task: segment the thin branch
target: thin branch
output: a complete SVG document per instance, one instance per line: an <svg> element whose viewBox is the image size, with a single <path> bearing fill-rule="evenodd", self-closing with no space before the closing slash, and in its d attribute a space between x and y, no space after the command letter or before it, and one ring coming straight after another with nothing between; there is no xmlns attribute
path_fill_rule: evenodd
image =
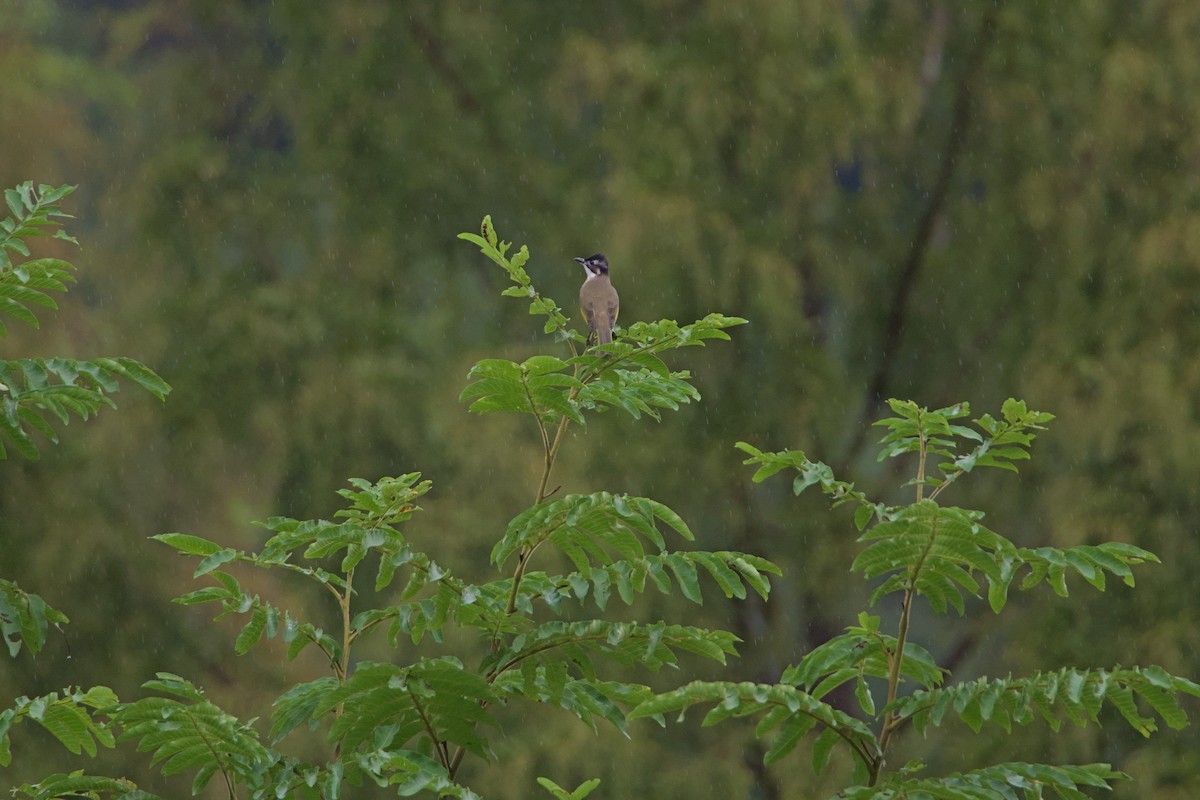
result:
<svg viewBox="0 0 1200 800"><path fill-rule="evenodd" d="M923 498L925 478L926 478L926 463L928 452L927 440L924 434L923 423L923 414L918 414L919 457L916 492L916 500L919 504Z"/></svg>
<svg viewBox="0 0 1200 800"><path fill-rule="evenodd" d="M334 662L334 666L339 682L343 683L347 680L350 648L352 641L350 621L350 606L352 594L352 585L354 569L347 571L345 595L341 595L336 593L342 615L343 633L343 639L341 657L338 662ZM343 716L345 703L344 701L336 705L334 712L335 718ZM340 759L342 747L340 739L334 746L334 761Z"/></svg>
<svg viewBox="0 0 1200 800"><path fill-rule="evenodd" d="M550 443L545 426L529 387L528 377L523 371L522 376L522 386L524 390L527 401L537 424L544 451L545 456L548 462L550 454ZM549 476L544 474L543 478L544 480Z"/></svg>
<svg viewBox="0 0 1200 800"><path fill-rule="evenodd" d="M935 516L931 529L928 542L918 561L912 570L910 586L905 591L898 631L896 649L889 666L887 705L891 706L896 700L905 647L910 625L912 605L916 595L915 586L924 564L932 550L937 534L937 520ZM876 785L891 738L898 726L895 711L889 710L884 716L879 743L880 758L872 764L869 786Z"/></svg>
<svg viewBox="0 0 1200 800"><path fill-rule="evenodd" d="M857 433L848 452L851 456L860 447L868 425L891 382L893 370L905 327L910 298L925 260L938 221L944 212L949 189L966 142L971 120L971 109L974 81L993 38L998 5L988 8L956 89L951 121L942 150L940 167L893 290L879 344L877 366L868 383L860 424L856 426Z"/></svg>
<svg viewBox="0 0 1200 800"><path fill-rule="evenodd" d="M418 698L410 686L408 690L408 694L427 734L434 745L443 766L449 769L451 761L446 743L438 737L436 729L429 718Z"/></svg>
<svg viewBox="0 0 1200 800"><path fill-rule="evenodd" d="M533 406L533 401L526 384L526 395L535 414L542 440L544 452L543 470L533 505L540 505L545 499L547 486L570 420L568 416L561 416L553 440L549 440L548 433L543 422ZM515 613L521 583L528 564L537 547L537 544L523 548L518 557L512 580L512 585L506 606L505 617ZM622 356L602 365L600 370L579 380L581 384L587 384L597 379L604 371L613 367L629 356ZM460 745L448 764L448 772L452 780L465 756L465 749ZM500 646L499 627L493 633L493 652L498 652ZM577 386L571 389L568 398L569 403L576 400L582 387ZM568 341L573 357L576 353L574 341ZM655 347L645 348L642 352L655 352ZM578 364L574 373L579 376Z"/></svg>
<svg viewBox="0 0 1200 800"><path fill-rule="evenodd" d="M534 504L539 504L545 500L546 490L553 466L556 460L561 441L570 421L568 417L564 416L559 420L559 425L552 442L547 449L545 466ZM573 390L569 397L569 402L574 401L579 390Z"/></svg>
<svg viewBox="0 0 1200 800"><path fill-rule="evenodd" d="M758 740L753 740L744 751L742 762L746 769L753 777L753 792L751 796L760 797L766 800L777 800L783 796L781 784L770 771L764 761L764 748Z"/></svg>
<svg viewBox="0 0 1200 800"><path fill-rule="evenodd" d="M343 643L340 668L340 677L344 680L348 672L350 648L352 643L351 632L351 602L352 592L350 588L352 584L354 569L350 569L347 574L347 588L344 596L339 599L340 609L342 613L343 633Z"/></svg>
<svg viewBox="0 0 1200 800"><path fill-rule="evenodd" d="M481 110L481 104L469 87L456 66L450 61L443 43L429 25L416 14L409 17L409 31L433 71L448 84L459 110L477 117Z"/></svg>
<svg viewBox="0 0 1200 800"><path fill-rule="evenodd" d="M447 769L450 779L454 780L458 769L459 769L466 752L465 747L459 745L456 750L454 755Z"/></svg>
<svg viewBox="0 0 1200 800"><path fill-rule="evenodd" d="M206 734L202 726L198 724L194 716L190 713L185 716L196 735L200 738L213 756L225 781L230 800L236 800L236 789L226 764L221 760L221 754Z"/></svg>
<svg viewBox="0 0 1200 800"><path fill-rule="evenodd" d="M540 505L545 499L547 485L565 432L570 421L567 416L560 417L559 425L554 438L545 451L544 467L534 505ZM537 545L524 548L518 556L517 566L514 571L512 587L506 609L506 616L515 613L520 584L530 558ZM578 393L578 388L574 388L570 394L569 401L574 401ZM543 442L547 441L545 431L543 427ZM498 638L493 639L494 646L498 646Z"/></svg>

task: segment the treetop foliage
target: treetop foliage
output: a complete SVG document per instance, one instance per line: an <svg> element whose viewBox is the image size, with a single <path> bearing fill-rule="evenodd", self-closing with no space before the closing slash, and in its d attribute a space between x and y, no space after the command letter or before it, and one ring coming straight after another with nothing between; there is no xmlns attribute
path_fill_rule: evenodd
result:
<svg viewBox="0 0 1200 800"><path fill-rule="evenodd" d="M120 390L118 378L126 378L162 400L171 389L154 371L130 357L81 360L60 358L0 360L0 458L7 458L5 441L27 459L36 460L39 454L31 433L36 432L57 444L57 434L46 417L55 418L65 426L72 415L85 420L105 406L116 407L109 395ZM61 220L69 218L58 202L72 193L76 187L41 185L35 190L31 181L4 192L11 215L0 221L0 312L36 328L40 325L30 306L54 310L58 308L50 292L65 292L73 281L74 265L58 258L32 258L26 239L47 236L78 244L61 226ZM7 336L7 328L0 321L0 336ZM13 253L26 260L13 261Z"/></svg>
<svg viewBox="0 0 1200 800"><path fill-rule="evenodd" d="M67 317L30 303L41 331L4 313L9 357L123 354L141 359L174 385L169 403L125 403L80 434L45 416L72 447L52 453L29 427L43 461L5 460L1 569L71 615L70 639L50 635L45 653L6 662L0 682L32 696L79 682L79 641L105 641L92 662L122 697L162 669L203 682L209 670L238 671L240 693L265 709L278 693L274 648L255 646L244 657L168 599L179 593L167 547L126 547L127 538L180 529L250 552L262 541L220 535L275 512L302 520L331 517L344 477L424 472L438 493L407 533L447 545L428 554L482 584L489 549L533 493L510 469L515 435L537 423L516 413L469 421L453 398L480 357L571 356L565 347L521 351L547 319L495 298L508 276L453 236L492 209L507 238L529 243L532 282L570 310L581 273L569 256L607 253L626 319L693 321L716 309L751 319L728 344L663 359L704 396L646 429L624 412L587 421L586 448L567 440L548 492L650 496L678 510L703 546L755 553L782 566L770 605L727 603L705 583L703 608L653 592L636 607L687 609L673 619L726 627L743 639L742 658L715 679L764 681L854 623L862 585L845 571L862 547L843 513L819 514L815 491L797 501L783 478L752 485L731 471L737 439L769 451L795 445L877 502L900 505L894 476L905 457L876 463L871 424L892 396L936 408L963 397L994 416L1009 395L1056 415L1018 479L978 469L934 502L988 512L981 525L1029 548L1129 543L1157 554L1162 565L1132 568L1136 591L1104 569L1105 593L1064 569L1069 598L1012 584L1002 615L964 590L963 624L921 628L920 640L959 680L1069 666L1157 663L1180 675L1200 676L1196 473L1200 472L1196 308L1200 210L1195 200L1200 71L1194 44L1200 8L1193 0L1078 5L1064 34L1062 15L1045 2L948 3L705 0L640 4L408 4L358 0L335 11L298 0L263 3L81 3L29 0L7 4L2 24L4 188L31 177L82 187L61 201L86 259L61 240L28 239L33 254L77 262ZM727 729L678 726L648 747L624 748L619 736L593 737L565 713L512 736L500 762L478 772L499 800L524 798L541 762L508 755L553 739L561 774L602 776L604 795L834 795L837 768L815 776L793 757L764 770ZM1071 751L1076 762L1110 761L1139 776L1110 794L1175 800L1200 794L1200 727L1146 741L1107 708L1102 733L1030 725L1018 735L1031 752ZM1005 736L995 725L972 737L959 724L929 729L928 775L985 763ZM26 737L8 778L19 783L60 752L50 737ZM141 755L124 750L111 756L143 787L163 786ZM230 565L245 589L286 608L297 606ZM615 578L606 597L608 614L622 614ZM889 621L899 592L870 610ZM572 571L535 560L526 573ZM669 549L690 547L662 525Z"/></svg>
<svg viewBox="0 0 1200 800"><path fill-rule="evenodd" d="M123 704L104 689L105 703L92 702L96 694L49 695L17 703L0 732L6 758L10 723L34 719L74 752L133 740L165 777L191 773L193 794L219 779L232 799L243 788L253 797L337 798L345 787L373 783L405 795L425 791L462 798L479 797L458 775L465 757L493 761L502 709L520 703L557 706L594 729L601 720L629 736L629 710L652 697L648 686L623 680L619 670L680 667L689 655L725 665L741 640L731 632L675 622L590 617L589 612L614 613L613 594L627 606L650 588L700 604L708 581L727 598L767 597L778 567L764 558L735 551L677 551L668 547L667 533L687 543L696 538L680 514L652 499L602 491L554 498L547 485L568 425L611 404L653 416L699 396L685 372L672 372L661 357L668 351L718 337L742 320L715 314L688 326L668 321L631 326L611 347L579 351L582 340L564 327L546 331L573 353L569 359L537 354L521 364L489 359L473 367L464 397L474 411L509 411L532 416L543 444L542 474L533 505L515 515L494 543L491 561L508 575L475 586L413 545L402 530L433 485L417 471L371 481L356 479L339 493L346 504L328 520L273 517L260 524L269 534L259 549L239 550L195 534L163 533L152 538L197 561L193 576L208 584L175 598L180 605L217 604L217 618L236 616L245 619L232 647L243 656L265 639L281 639L289 661L313 645L329 672L292 686L274 700L266 742L253 722L214 705L189 679L165 672L143 686L152 696ZM332 604L337 625L331 632L293 608L255 592L239 567L265 569L295 576ZM124 784L76 772L18 789L31 798L70 787L94 797L130 797ZM330 751L324 763L303 762L287 752L290 737L300 729L321 729ZM575 571L556 575L528 569L541 551L562 552ZM525 247L510 261L492 236L484 251L525 284ZM396 650L395 661L369 661L355 654L372 634ZM445 636L450 629L471 632L484 651L460 651L462 636ZM362 599L367 584L384 602L371 606ZM587 781L567 796L582 797L596 787ZM532 293L553 320L556 305ZM567 791L547 780L541 785L556 797ZM54 717L28 711L45 707L60 709Z"/></svg>
<svg viewBox="0 0 1200 800"><path fill-rule="evenodd" d="M987 798L991 800L1028 800L1052 789L1061 798L1085 798L1082 787L1104 787L1127 776L1104 764L1061 767L1042 764L1009 763L938 777L921 776L923 763L889 769L888 751L896 734L910 725L920 734L958 719L976 732L989 721L1011 734L1013 723L1024 726L1040 718L1056 733L1065 719L1080 726L1099 723L1102 706L1110 703L1136 732L1148 737L1158 726L1146 708L1176 730L1187 723L1180 696L1200 697L1200 684L1158 668L1065 668L1024 678L988 678L944 685L950 671L938 665L929 650L908 639L915 598L922 597L935 614L965 613L967 600L980 597L985 582L988 603L995 614L1004 610L1012 584L1029 590L1046 581L1060 596L1067 597L1066 575L1073 572L1102 592L1109 573L1134 586L1132 567L1160 559L1142 548L1119 542L1065 548L1020 546L982 525L983 512L939 504L938 497L977 466L1016 471L1014 462L1025 461L1036 434L1054 417L1010 398L1003 404L999 420L985 413L967 427L955 422L971 414L966 402L931 411L910 401L888 401L895 415L874 423L887 431L880 441L880 459L904 457L915 462L912 479L900 484L914 491L913 502L898 506L876 501L800 451L764 452L742 441L736 445L750 456L744 463L757 466L753 479L759 482L786 469L795 470L794 494L816 486L837 506L852 504L861 547L850 568L875 582L871 605L892 593L902 596L896 635L883 633L880 616L862 612L855 626L810 650L774 684L696 682L645 701L630 716L656 716L698 705L712 706L702 724L711 725L731 717L759 716L755 736L770 738L763 762L772 764L795 750L810 732L813 769L820 774L837 744L846 746L853 758L854 784L837 795L841 798ZM831 693L848 683L864 722L830 704ZM884 700L875 699L879 685L887 686Z"/></svg>

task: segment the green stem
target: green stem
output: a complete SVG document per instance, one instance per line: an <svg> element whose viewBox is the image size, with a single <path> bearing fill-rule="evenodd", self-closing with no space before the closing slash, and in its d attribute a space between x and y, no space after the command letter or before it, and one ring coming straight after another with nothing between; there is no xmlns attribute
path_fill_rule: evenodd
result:
<svg viewBox="0 0 1200 800"><path fill-rule="evenodd" d="M548 483L562 442L570 421L568 417L562 416L553 439L551 441L539 416L538 424L543 444L544 453L543 470L533 505L539 505L545 500ZM512 579L512 585L505 612L506 616L515 613L520 585L531 557L536 548L536 544L525 547L519 555ZM465 756L465 748L459 745L450 761L447 770L452 781ZM493 652L497 651L500 644L499 631L493 633ZM572 389L568 402L572 402L578 397L579 387ZM573 354L575 344L571 343Z"/></svg>
<svg viewBox="0 0 1200 800"><path fill-rule="evenodd" d="M550 440L539 418L538 422L542 435L544 450L544 458L543 471L535 499L534 506L539 505L544 501L549 480L561 444L570 421L568 417L562 416L552 442ZM536 545L525 546L519 555L505 614L510 615L515 612L519 587L528 563ZM579 391L577 387L570 393L569 402L575 400Z"/></svg>
<svg viewBox="0 0 1200 800"><path fill-rule="evenodd" d="M895 652L889 658L887 705L893 704L897 696L903 655L909 630L912 604L915 593L911 587L906 590L902 604L902 611L899 625ZM873 767L869 785L875 786L889 745L897 725L897 720L894 711L890 710L884 716L879 743L880 755Z"/></svg>
<svg viewBox="0 0 1200 800"><path fill-rule="evenodd" d="M198 725L195 719L189 715L187 718L194 732L201 740L214 758L225 782L230 800L236 800L236 788L228 766L221 760L222 753L215 747L206 734L202 726Z"/></svg>
<svg viewBox="0 0 1200 800"><path fill-rule="evenodd" d="M436 729L416 695L410 687L408 691L409 696L427 734L433 743L439 759L443 766L449 770L451 763L446 742L438 738Z"/></svg>
<svg viewBox="0 0 1200 800"><path fill-rule="evenodd" d="M918 423L918 433L920 437L920 443L916 495L916 502L921 502L924 498L924 484L926 473L927 445L922 428Z"/></svg>
<svg viewBox="0 0 1200 800"><path fill-rule="evenodd" d="M342 682L347 678L351 644L352 644L351 615L352 584L354 572L354 567L347 572L346 580L347 584L344 595L339 598L342 613L343 635L342 651L339 668L340 676Z"/></svg>
<svg viewBox="0 0 1200 800"><path fill-rule="evenodd" d="M346 573L346 585L344 594L337 594L342 617L343 637L340 659L334 665L340 684L347 680L349 666L350 650L353 639L351 633L350 615L354 569L352 568ZM344 714L344 701L335 707L334 714L336 719ZM335 743L334 756L334 761L340 760L341 751L341 741Z"/></svg>
<svg viewBox="0 0 1200 800"><path fill-rule="evenodd" d="M936 519L925 549L911 573L909 584L904 593L895 651L889 655L887 705L891 706L897 697L905 647L910 625L916 583L923 565L931 550L936 536ZM898 724L895 712L889 709L884 716L879 741L879 755L870 765L868 786L876 785L885 762L887 751ZM918 416L919 459L916 485L916 502L923 500L928 444L923 427Z"/></svg>

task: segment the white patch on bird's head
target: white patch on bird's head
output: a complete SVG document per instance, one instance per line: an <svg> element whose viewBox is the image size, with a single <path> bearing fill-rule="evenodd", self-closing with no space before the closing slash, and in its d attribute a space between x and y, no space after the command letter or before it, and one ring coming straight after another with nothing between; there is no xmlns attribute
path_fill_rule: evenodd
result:
<svg viewBox="0 0 1200 800"><path fill-rule="evenodd" d="M607 275L609 271L609 266L604 254L598 253L586 258L576 258L574 259L582 265L587 272L589 280L600 275Z"/></svg>

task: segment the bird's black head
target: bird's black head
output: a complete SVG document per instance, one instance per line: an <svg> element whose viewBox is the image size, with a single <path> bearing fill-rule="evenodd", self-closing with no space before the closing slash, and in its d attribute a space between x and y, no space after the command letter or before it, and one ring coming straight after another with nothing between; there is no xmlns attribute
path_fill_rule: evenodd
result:
<svg viewBox="0 0 1200 800"><path fill-rule="evenodd" d="M574 259L583 266L590 276L595 275L608 274L609 270L609 266L605 256L599 252L586 258L580 258L578 257Z"/></svg>

